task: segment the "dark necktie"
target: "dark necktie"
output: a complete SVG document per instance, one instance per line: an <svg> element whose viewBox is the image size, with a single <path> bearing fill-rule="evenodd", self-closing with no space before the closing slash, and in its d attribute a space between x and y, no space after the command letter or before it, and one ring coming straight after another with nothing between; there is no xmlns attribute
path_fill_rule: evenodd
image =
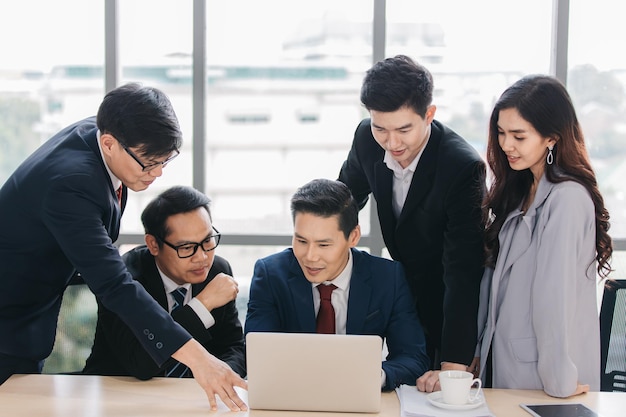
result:
<svg viewBox="0 0 626 417"><path fill-rule="evenodd" d="M172 307L172 312L173 312L178 308L184 305L184 301L186 293L187 293L187 289L183 287L178 287L178 288L172 291L171 294L172 295L174 299L174 303Z"/></svg>
<svg viewBox="0 0 626 417"><path fill-rule="evenodd" d="M331 301L331 295L333 290L337 288L334 284L329 285L319 284L317 288L320 294L320 306L317 317L316 330L317 333L330 334L335 334L335 313Z"/></svg>
<svg viewBox="0 0 626 417"><path fill-rule="evenodd" d="M173 365L167 370L166 375L168 377L177 377L190 376L189 368L185 365L175 360L175 364ZM187 292L187 288L180 287L170 293L174 299L174 303L172 307L172 313L177 309L184 305L184 299Z"/></svg>
<svg viewBox="0 0 626 417"><path fill-rule="evenodd" d="M121 207L122 195L122 185L120 185L118 189L116 190L116 194L118 201L118 203Z"/></svg>

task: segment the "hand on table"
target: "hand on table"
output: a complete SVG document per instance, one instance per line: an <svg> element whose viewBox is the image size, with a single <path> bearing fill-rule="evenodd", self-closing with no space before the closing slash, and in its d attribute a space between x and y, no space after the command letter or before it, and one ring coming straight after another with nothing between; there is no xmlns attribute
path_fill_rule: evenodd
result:
<svg viewBox="0 0 626 417"><path fill-rule="evenodd" d="M193 338L172 355L172 357L190 368L197 383L203 388L207 395L212 410L217 410L217 404L215 396L218 395L224 404L232 411L247 411L248 408L238 395L234 388L236 386L247 390L247 383L224 362L212 355L198 342L194 339Z"/></svg>
<svg viewBox="0 0 626 417"><path fill-rule="evenodd" d="M416 387L419 391L428 393L441 390L439 379L439 374L441 371L452 370L456 370L467 371L468 367L464 364L453 363L449 362L443 362L441 366L441 370L434 370L428 371L416 380Z"/></svg>

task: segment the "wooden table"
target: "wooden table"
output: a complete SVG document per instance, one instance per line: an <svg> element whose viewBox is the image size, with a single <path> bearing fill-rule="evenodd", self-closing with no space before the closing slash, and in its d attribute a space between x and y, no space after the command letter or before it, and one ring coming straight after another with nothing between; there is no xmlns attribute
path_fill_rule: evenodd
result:
<svg viewBox="0 0 626 417"><path fill-rule="evenodd" d="M284 416L305 417L322 415L326 417L352 417L365 416L400 417L399 403L395 393L383 393L380 414L289 412L254 410L232 413L220 401L218 412L211 412L205 393L193 379L155 378L147 382L127 377L110 377L75 375L14 375L0 387L0 417L76 417L85 416L92 417L131 416L160 417L206 416L227 414L231 416L269 417ZM520 403L580 402L597 411L604 417L623 417L626 413L626 393L589 393L566 401L552 398L539 391L486 389L485 394L489 408L496 417L529 417L528 413L519 407ZM246 391L241 391L243 399Z"/></svg>

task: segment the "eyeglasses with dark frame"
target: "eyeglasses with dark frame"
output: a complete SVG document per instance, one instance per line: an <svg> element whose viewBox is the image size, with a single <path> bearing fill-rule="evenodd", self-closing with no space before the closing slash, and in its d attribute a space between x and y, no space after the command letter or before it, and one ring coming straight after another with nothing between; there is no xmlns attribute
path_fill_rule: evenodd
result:
<svg viewBox="0 0 626 417"><path fill-rule="evenodd" d="M155 237L173 249L177 251L177 256L182 259L192 257L197 251L200 246L204 252L208 252L213 250L219 245L221 234L215 227L211 227L215 233L208 236L201 242L189 242L179 245L174 245L168 242L162 237L156 236Z"/></svg>
<svg viewBox="0 0 626 417"><path fill-rule="evenodd" d="M147 172L151 171L160 166L164 167L181 153L177 150L174 150L174 153L167 158L166 160L159 162L152 163L148 165L143 164L135 153L129 149L127 145L118 140L118 141L124 150L141 166L143 172Z"/></svg>

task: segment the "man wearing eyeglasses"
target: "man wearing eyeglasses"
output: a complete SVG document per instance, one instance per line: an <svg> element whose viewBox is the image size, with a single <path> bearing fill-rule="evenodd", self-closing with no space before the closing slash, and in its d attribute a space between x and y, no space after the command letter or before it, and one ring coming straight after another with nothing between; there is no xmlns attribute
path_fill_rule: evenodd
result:
<svg viewBox="0 0 626 417"><path fill-rule="evenodd" d="M175 186L163 192L148 204L142 214L146 243L124 254L123 258L131 274L166 311L212 354L226 363L241 376L245 377L245 358L243 333L235 303L238 287L229 264L225 259L214 254L220 240L220 234L213 225L209 208L210 200L206 195L191 187ZM141 379L148 379L156 376L177 377L191 377L191 373L186 366L172 359L161 366L152 359L122 320L103 305L99 304L95 339L91 354L86 363L84 372L89 374L112 375L129 375Z"/></svg>
<svg viewBox="0 0 626 417"><path fill-rule="evenodd" d="M226 364L212 355L180 325L132 278L113 243L118 238L121 215L126 204L127 190L140 191L147 189L163 172L163 168L178 154L182 141L182 135L176 115L167 96L160 90L132 83L114 89L105 96L96 115L66 127L43 144L17 168L0 189L0 327L0 384L16 373L41 373L44 361L53 349L59 312L65 288L78 273L100 302L123 320L155 362L161 365L173 358L184 363L192 369L195 379L205 391L212 409L217 409L216 394L233 411L248 409L235 391L234 386L246 388L246 382Z"/></svg>

